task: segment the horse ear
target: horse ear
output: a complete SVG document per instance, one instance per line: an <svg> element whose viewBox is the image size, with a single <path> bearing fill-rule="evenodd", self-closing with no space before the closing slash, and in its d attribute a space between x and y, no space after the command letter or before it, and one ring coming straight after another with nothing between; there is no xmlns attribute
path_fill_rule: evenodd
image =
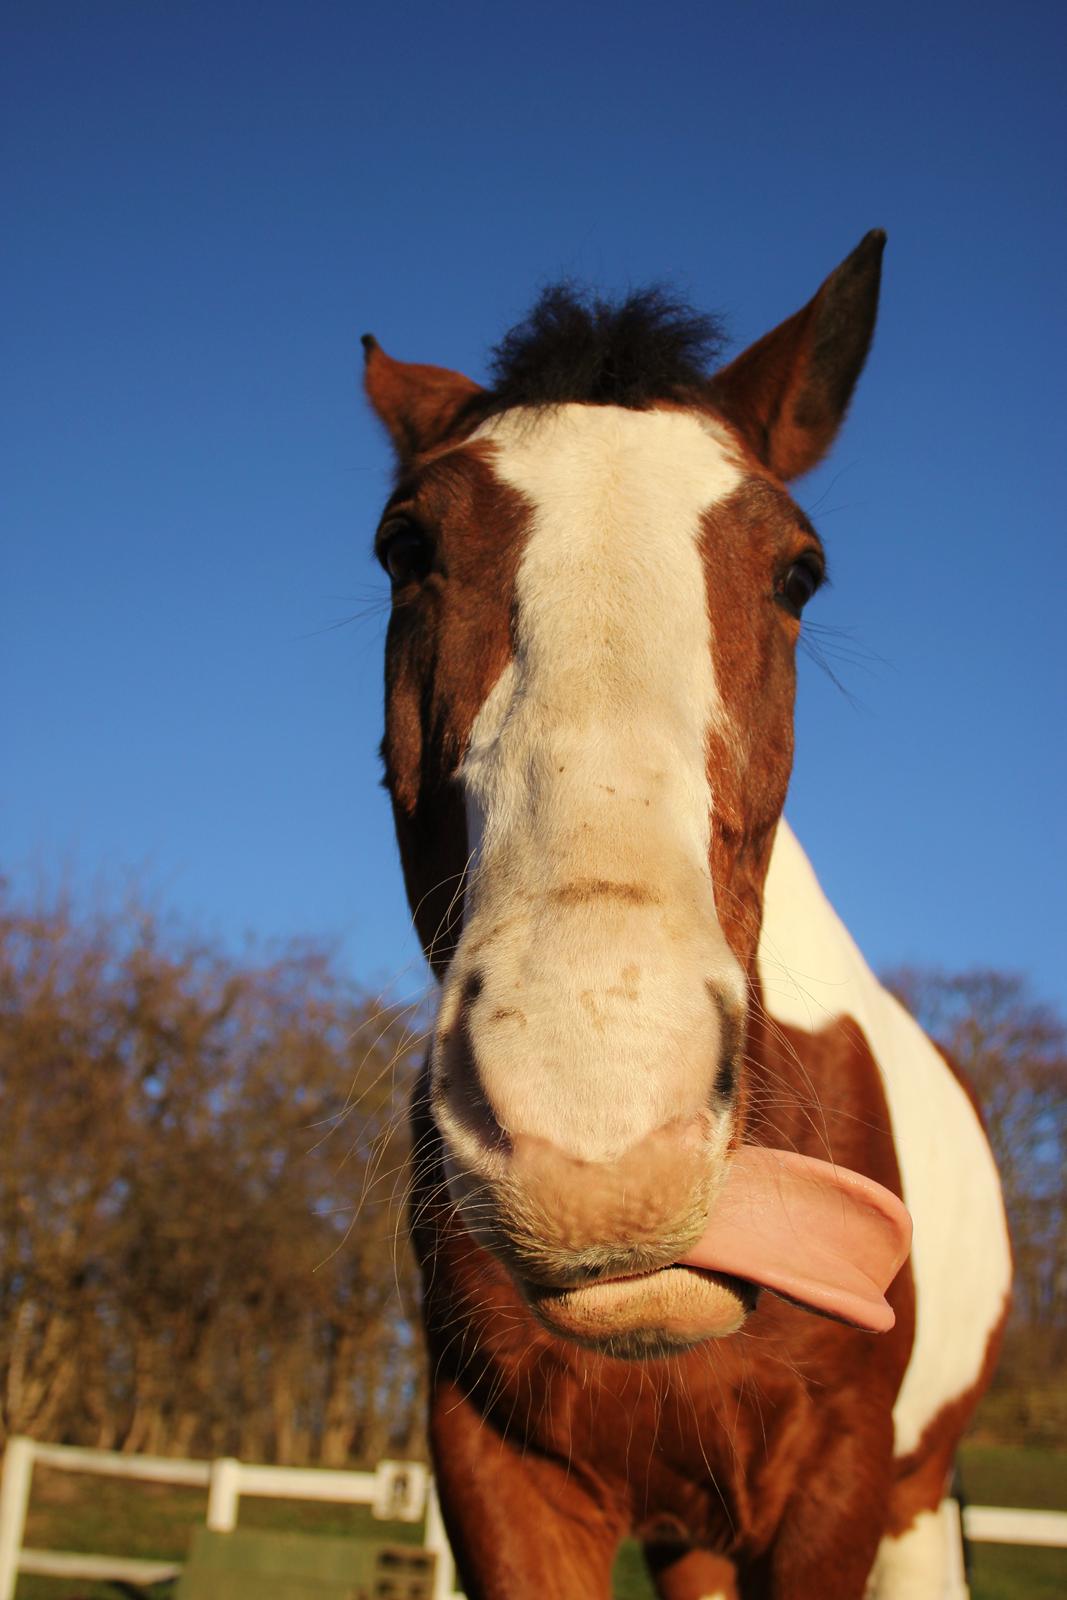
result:
<svg viewBox="0 0 1067 1600"><path fill-rule="evenodd" d="M464 404L480 391L479 385L457 372L431 365L400 362L388 356L369 333L362 340L365 356L364 386L370 404L388 432L401 462L409 461L414 456L446 438Z"/></svg>
<svg viewBox="0 0 1067 1600"><path fill-rule="evenodd" d="M711 380L711 397L718 410L739 429L761 460L780 478L787 481L811 469L828 449L843 419L869 349L877 311L882 255L887 235L874 229L826 280L808 304L745 351Z"/></svg>

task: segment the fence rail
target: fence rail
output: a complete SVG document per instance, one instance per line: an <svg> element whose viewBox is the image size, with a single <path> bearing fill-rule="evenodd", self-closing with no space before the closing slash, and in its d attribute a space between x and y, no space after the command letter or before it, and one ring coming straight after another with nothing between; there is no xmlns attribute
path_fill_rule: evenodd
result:
<svg viewBox="0 0 1067 1600"><path fill-rule="evenodd" d="M150 1584L178 1576L183 1564L23 1547L34 1464L95 1475L201 1487L207 1490L206 1527L227 1533L236 1527L240 1498L251 1496L369 1505L377 1518L423 1523L423 1547L435 1554L434 1600L456 1600L454 1563L432 1480L423 1463L382 1460L373 1472L249 1465L232 1458L203 1461L178 1460L40 1443L17 1435L7 1441L0 1487L0 1600L13 1600L19 1571L42 1576L73 1577Z"/></svg>
<svg viewBox="0 0 1067 1600"><path fill-rule="evenodd" d="M1067 1512L976 1506L967 1506L963 1512L963 1526L966 1537L973 1542L981 1542L1067 1548Z"/></svg>
<svg viewBox="0 0 1067 1600"><path fill-rule="evenodd" d="M183 1564L73 1552L30 1549L22 1544L35 1464L90 1474L206 1488L207 1494L206 1526L225 1533L236 1528L240 1498L251 1496L369 1505L377 1518L424 1523L423 1545L436 1556L434 1600L463 1600L455 1586L455 1568L432 1479L422 1463L382 1461L373 1472L249 1465L229 1457L207 1461L179 1460L41 1443L18 1436L8 1439L0 1484L0 1600L14 1600L18 1574L122 1581L147 1585L177 1577ZM976 1542L1067 1547L1067 1513L969 1505L961 1515L966 1538ZM959 1513L954 1502L944 1502L950 1524L958 1527ZM961 1574L953 1593L966 1594Z"/></svg>

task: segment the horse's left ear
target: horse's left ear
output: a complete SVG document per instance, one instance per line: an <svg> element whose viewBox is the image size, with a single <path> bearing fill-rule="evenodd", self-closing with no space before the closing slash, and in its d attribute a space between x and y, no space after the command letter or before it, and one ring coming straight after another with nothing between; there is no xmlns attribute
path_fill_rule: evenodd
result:
<svg viewBox="0 0 1067 1600"><path fill-rule="evenodd" d="M388 356L369 333L362 338L365 357L364 385L370 404L387 430L402 463L445 439L455 424L462 408L479 390L479 385L457 372L431 365L400 362Z"/></svg>
<svg viewBox="0 0 1067 1600"><path fill-rule="evenodd" d="M710 381L712 403L737 427L767 467L785 481L812 468L829 447L841 423L869 349L877 311L882 255L887 235L874 229L830 276L807 305L745 351Z"/></svg>

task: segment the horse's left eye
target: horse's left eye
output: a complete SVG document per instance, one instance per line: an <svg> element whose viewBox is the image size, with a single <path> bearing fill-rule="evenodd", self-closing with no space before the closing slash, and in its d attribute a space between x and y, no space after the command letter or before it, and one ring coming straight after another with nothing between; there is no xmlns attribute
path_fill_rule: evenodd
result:
<svg viewBox="0 0 1067 1600"><path fill-rule="evenodd" d="M824 575L821 565L812 557L804 557L792 563L776 584L776 595L780 602L795 616L799 617L804 607L821 585Z"/></svg>
<svg viewBox="0 0 1067 1600"><path fill-rule="evenodd" d="M377 556L395 588L424 577L430 565L430 549L428 540L420 528L407 519L398 519L381 529L377 541Z"/></svg>

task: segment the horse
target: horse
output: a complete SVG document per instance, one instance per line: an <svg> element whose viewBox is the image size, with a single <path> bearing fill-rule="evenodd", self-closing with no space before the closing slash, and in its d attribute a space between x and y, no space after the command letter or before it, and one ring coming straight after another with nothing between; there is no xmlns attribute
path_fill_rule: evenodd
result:
<svg viewBox="0 0 1067 1600"><path fill-rule="evenodd" d="M365 336L365 393L394 445L396 476L374 542L393 594L387 634L384 769L414 923L441 990L429 1051L413 1100L410 1210L431 1375L430 1442L443 1513L468 1600L588 1600L609 1595L619 1541L638 1537L660 1599L934 1600L952 1559L942 1507L959 1437L993 1371L1009 1299L1012 1264L997 1176L978 1111L954 1068L866 967L782 815L792 761L795 657L803 612L826 576L823 542L785 486L823 457L842 422L873 337L885 234L871 231L796 314L723 366L720 328L657 288L612 302L556 285L497 347L488 386L438 366L398 361ZM901 1195L915 1222L908 1254Z"/></svg>

